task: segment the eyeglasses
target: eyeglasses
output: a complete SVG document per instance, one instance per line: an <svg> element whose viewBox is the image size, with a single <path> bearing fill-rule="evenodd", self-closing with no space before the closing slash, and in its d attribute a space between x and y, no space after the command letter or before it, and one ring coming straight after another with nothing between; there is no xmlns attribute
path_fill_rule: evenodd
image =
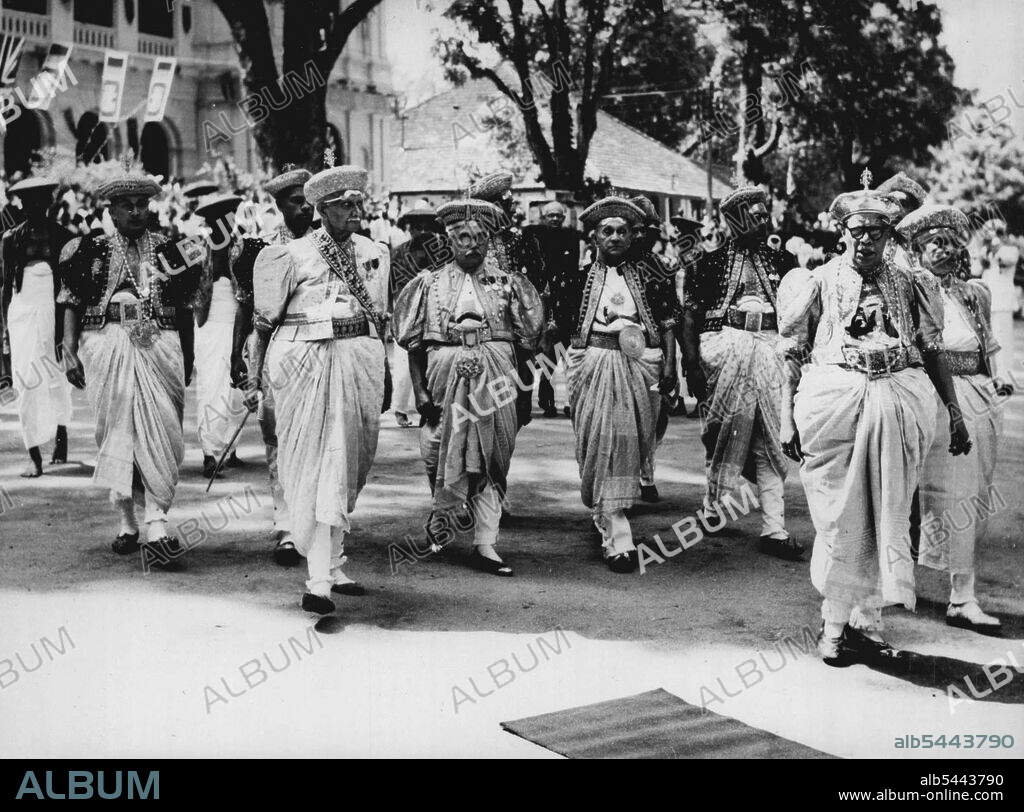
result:
<svg viewBox="0 0 1024 812"><path fill-rule="evenodd" d="M869 226L859 226L849 227L848 231L851 237L855 240L859 240L866 234L871 241L879 240L887 228L882 225L871 225Z"/></svg>

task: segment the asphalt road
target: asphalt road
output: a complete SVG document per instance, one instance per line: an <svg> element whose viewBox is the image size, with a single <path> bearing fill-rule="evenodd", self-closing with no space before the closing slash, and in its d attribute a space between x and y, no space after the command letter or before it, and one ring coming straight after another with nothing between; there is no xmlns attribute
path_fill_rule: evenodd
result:
<svg viewBox="0 0 1024 812"><path fill-rule="evenodd" d="M1020 757L1024 752L1024 673L992 671L997 688L975 701L950 704L949 684L966 693L965 675L980 693L993 686L981 666L1011 656L1024 667L1024 557L1019 530L1024 512L1024 395L1008 406L995 484L1004 502L979 553L979 591L986 609L1005 618L1005 638L986 638L944 625L946 582L942 574L918 568L919 610L887 609L888 637L913 654L897 670L825 668L806 642L819 625L819 597L810 584L807 562L787 563L757 553L758 517L750 514L642 574L616 575L605 566L580 497L569 419L536 417L518 438L509 496L515 521L501 532L500 550L517 575L503 580L467 568L468 539L439 554L392 568L392 547L411 535L419 544L430 498L414 429L400 429L384 415L377 458L355 514L348 571L369 588L364 598L338 598L338 616L308 631L316 620L298 608L305 568L282 569L271 561L271 502L256 421L243 432L238 454L249 465L229 471L206 495L196 435L193 384L186 417L187 455L171 519L195 544L181 573L144 572L138 557L120 558L109 550L118 522L105 493L90 483L94 425L82 392L76 393L69 462L32 481L17 478L26 462L13 405L0 410L0 682L0 756L145 755L395 755L553 757L552 753L501 731L497 723L662 687L694 704L838 756L916 757L922 752L893 747L896 736L971 732L1014 736L1014 747L931 750L929 757ZM672 524L695 514L702 494L703 470L697 420L673 418L657 459L661 503L637 507L632 523L638 541L658 533L672 547ZM795 465L785 487L789 530L810 546L813 534ZM519 669L540 638L560 649L532 669ZM1018 327L1018 358L1024 358L1024 328Z"/></svg>

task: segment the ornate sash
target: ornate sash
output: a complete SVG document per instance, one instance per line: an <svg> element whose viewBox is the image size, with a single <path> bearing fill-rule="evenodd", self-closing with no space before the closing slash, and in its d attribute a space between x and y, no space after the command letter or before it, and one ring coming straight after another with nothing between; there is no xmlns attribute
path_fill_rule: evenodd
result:
<svg viewBox="0 0 1024 812"><path fill-rule="evenodd" d="M384 341L384 324L382 315L378 313L363 280L355 268L354 246L349 239L344 251L338 244L323 228L313 231L312 238L313 242L333 273L346 284L368 316L375 324L379 338Z"/></svg>

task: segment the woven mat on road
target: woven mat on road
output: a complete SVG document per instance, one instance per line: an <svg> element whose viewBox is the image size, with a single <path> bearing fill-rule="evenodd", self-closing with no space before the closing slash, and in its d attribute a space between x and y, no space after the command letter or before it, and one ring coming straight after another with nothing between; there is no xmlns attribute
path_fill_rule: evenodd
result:
<svg viewBox="0 0 1024 812"><path fill-rule="evenodd" d="M509 722L500 723L505 730L568 758L613 758L634 759L657 758L832 758L826 754L795 742L690 704L662 689L658 689L636 695Z"/></svg>

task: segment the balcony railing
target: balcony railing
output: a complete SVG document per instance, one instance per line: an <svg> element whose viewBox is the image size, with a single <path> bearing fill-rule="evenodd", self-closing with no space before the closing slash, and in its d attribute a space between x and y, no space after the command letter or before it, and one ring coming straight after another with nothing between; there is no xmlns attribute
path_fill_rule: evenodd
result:
<svg viewBox="0 0 1024 812"><path fill-rule="evenodd" d="M165 38L139 34L138 39L138 50L140 54L155 56L172 57L176 55L176 47L175 40Z"/></svg>
<svg viewBox="0 0 1024 812"><path fill-rule="evenodd" d="M30 39L43 41L48 43L50 38L50 22L48 16L5 10L0 16L0 33L17 35Z"/></svg>
<svg viewBox="0 0 1024 812"><path fill-rule="evenodd" d="M74 44L102 49L116 49L116 32L111 28L80 23L76 23L74 30Z"/></svg>

